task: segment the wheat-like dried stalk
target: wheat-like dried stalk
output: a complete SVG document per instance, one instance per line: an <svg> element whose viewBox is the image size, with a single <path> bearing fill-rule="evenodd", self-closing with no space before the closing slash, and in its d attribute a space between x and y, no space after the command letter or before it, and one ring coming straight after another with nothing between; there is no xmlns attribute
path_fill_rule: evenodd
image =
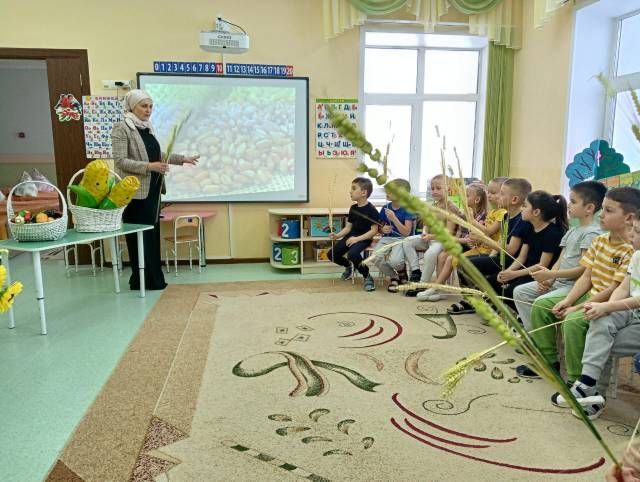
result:
<svg viewBox="0 0 640 482"><path fill-rule="evenodd" d="M497 330L508 344L520 348L530 359L537 372L553 385L568 403L615 464L620 468L620 464L593 424L588 418L562 378L555 371L537 347L525 329L520 325L511 311L502 301L486 279L463 253L461 246L438 217L433 207L402 189L398 189L392 184L388 184L384 187L397 198L401 206L418 214L436 240L441 243L445 251L458 260L459 267L490 301L497 311L482 298L475 296L466 296L467 300L476 310L478 314ZM372 160L379 162L382 156L379 150L374 151L372 145L358 129L349 122L343 114L332 111L330 115L330 120L340 133L364 151L369 153ZM380 184L386 184L386 176L379 175L378 171L363 163L357 168L362 172L367 172ZM454 387L464 375L464 368L458 367L449 374L449 385Z"/></svg>

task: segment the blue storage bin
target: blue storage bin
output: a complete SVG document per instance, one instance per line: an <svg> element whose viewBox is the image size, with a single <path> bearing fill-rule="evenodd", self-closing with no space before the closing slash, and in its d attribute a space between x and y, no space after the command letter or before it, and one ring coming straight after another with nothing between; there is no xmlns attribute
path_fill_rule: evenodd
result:
<svg viewBox="0 0 640 482"><path fill-rule="evenodd" d="M281 238L293 239L300 238L300 219L283 219L281 222Z"/></svg>
<svg viewBox="0 0 640 482"><path fill-rule="evenodd" d="M273 243L272 248L272 258L274 262L282 262L282 244L278 243Z"/></svg>

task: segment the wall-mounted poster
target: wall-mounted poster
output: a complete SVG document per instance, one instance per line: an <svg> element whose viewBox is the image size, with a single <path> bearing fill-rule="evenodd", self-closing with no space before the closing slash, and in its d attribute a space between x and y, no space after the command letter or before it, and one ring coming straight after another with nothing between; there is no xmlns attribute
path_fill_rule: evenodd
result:
<svg viewBox="0 0 640 482"><path fill-rule="evenodd" d="M61 94L59 99L54 108L60 122L67 122L72 120L76 121L80 120L82 113L82 107L74 95L69 93L70 94Z"/></svg>
<svg viewBox="0 0 640 482"><path fill-rule="evenodd" d="M124 115L124 110L121 98L113 96L83 96L84 123L85 145L87 158L112 158L111 139L111 131L114 124L122 120Z"/></svg>
<svg viewBox="0 0 640 482"><path fill-rule="evenodd" d="M316 157L321 159L334 158L357 158L357 149L332 126L328 118L328 107L330 106L336 110L344 112L352 123L356 126L358 115L358 99L332 99L318 98L316 101L315 118L316 128L316 136L315 140L316 150Z"/></svg>

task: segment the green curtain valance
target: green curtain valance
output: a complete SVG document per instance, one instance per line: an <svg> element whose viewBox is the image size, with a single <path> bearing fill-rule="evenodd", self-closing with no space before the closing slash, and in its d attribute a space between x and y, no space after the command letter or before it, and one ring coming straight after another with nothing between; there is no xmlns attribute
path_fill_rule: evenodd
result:
<svg viewBox="0 0 640 482"><path fill-rule="evenodd" d="M350 0L350 1L354 7L363 12L370 15L383 15L394 12L403 7L407 2L407 0Z"/></svg>
<svg viewBox="0 0 640 482"><path fill-rule="evenodd" d="M504 0L448 0L451 5L460 12L464 14L470 15L486 13L490 11Z"/></svg>

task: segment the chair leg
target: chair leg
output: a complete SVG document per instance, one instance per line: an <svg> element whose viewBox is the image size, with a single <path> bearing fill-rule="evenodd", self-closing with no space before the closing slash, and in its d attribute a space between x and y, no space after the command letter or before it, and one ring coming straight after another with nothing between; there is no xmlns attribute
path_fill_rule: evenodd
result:
<svg viewBox="0 0 640 482"><path fill-rule="evenodd" d="M73 246L74 256L75 272L78 273L78 245L75 245Z"/></svg>
<svg viewBox="0 0 640 482"><path fill-rule="evenodd" d="M178 253L178 249L177 244L174 244L173 254L174 256L174 262L175 276L178 276L178 259L177 257Z"/></svg>
<svg viewBox="0 0 640 482"><path fill-rule="evenodd" d="M612 370L610 377L610 394L611 398L615 399L617 398L618 376L620 357L613 357Z"/></svg>
<svg viewBox="0 0 640 482"><path fill-rule="evenodd" d="M192 244L189 240L188 244L189 256L189 263L190 271L194 270L193 269L192 264Z"/></svg>

